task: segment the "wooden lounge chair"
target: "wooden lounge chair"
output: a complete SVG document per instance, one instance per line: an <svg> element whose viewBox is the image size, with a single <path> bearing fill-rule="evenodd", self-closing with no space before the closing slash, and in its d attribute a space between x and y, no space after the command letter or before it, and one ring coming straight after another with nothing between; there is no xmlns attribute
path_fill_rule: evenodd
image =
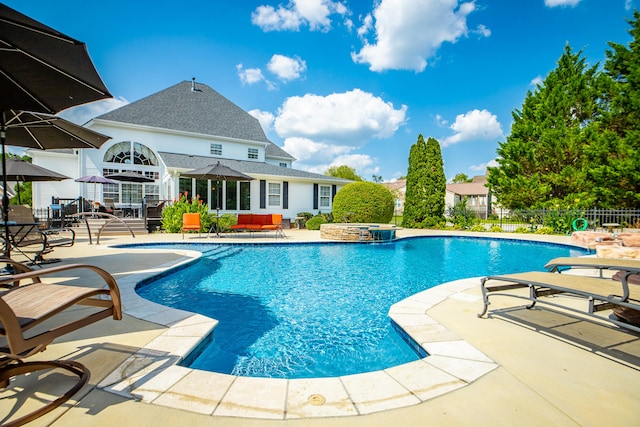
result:
<svg viewBox="0 0 640 427"><path fill-rule="evenodd" d="M49 344L57 338L102 319L109 317L118 320L122 319L120 296L116 281L109 273L95 266L75 264L63 265L36 270L31 270L27 267L12 260L0 258L0 264L13 267L15 273L0 276L0 388L10 387L10 380L19 375L53 369L61 369L77 376L78 380L73 387L56 399L51 401L35 411L11 421L7 425L20 425L35 419L59 406L72 396L85 384L89 377L88 369L76 361L60 360L25 362L24 359L46 349ZM72 276L79 269L94 271L103 281L106 287L88 287L60 284L46 283L46 275L69 271ZM79 311L77 306L89 307ZM38 375L32 375L31 378L38 379Z"/></svg>
<svg viewBox="0 0 640 427"><path fill-rule="evenodd" d="M605 310L619 308L640 310L640 286L630 284L630 277L640 275L640 262L631 260L625 260L594 258L557 258L547 264L548 272L531 272L514 274L490 276L481 279L481 288L484 304L483 311L477 316L483 316L487 311L489 303L489 295L500 295L513 297L532 301L526 308L533 308L537 302L586 315L613 323L619 326L640 332L640 326L632 325L597 313ZM570 307L559 302L553 298L543 298L554 294L563 294L583 297L586 303L584 307ZM593 277L571 274L557 274L571 268L586 268L598 270L600 277ZM617 280L601 277L604 270L618 271ZM505 292L519 288L528 288L528 295Z"/></svg>
<svg viewBox="0 0 640 427"><path fill-rule="evenodd" d="M185 231L197 231L200 237L201 230L201 226L200 215L199 213L184 213L182 220L183 220L181 229L183 240Z"/></svg>

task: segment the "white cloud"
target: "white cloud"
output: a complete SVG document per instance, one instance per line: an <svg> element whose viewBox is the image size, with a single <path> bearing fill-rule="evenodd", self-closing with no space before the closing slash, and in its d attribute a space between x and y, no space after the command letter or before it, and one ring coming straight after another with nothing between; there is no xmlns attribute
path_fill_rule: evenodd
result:
<svg viewBox="0 0 640 427"><path fill-rule="evenodd" d="M631 10L632 8L633 0L626 0L625 3L625 10Z"/></svg>
<svg viewBox="0 0 640 427"><path fill-rule="evenodd" d="M237 64L236 67L240 81L244 84L252 85L257 83L264 82L268 90L273 90L277 89L276 85L270 80L266 79L260 68L252 68L244 69L242 64Z"/></svg>
<svg viewBox="0 0 640 427"><path fill-rule="evenodd" d="M59 116L76 124L81 125L98 116L121 107L130 103L124 97L118 97L98 101L91 103L71 108L59 113Z"/></svg>
<svg viewBox="0 0 640 427"><path fill-rule="evenodd" d="M254 68L244 69L242 64L237 64L236 67L239 77L242 83L251 85L259 82L265 80L264 76L260 68Z"/></svg>
<svg viewBox="0 0 640 427"><path fill-rule="evenodd" d="M373 12L373 18L368 14L358 32L364 44L359 53L351 52L353 62L369 64L370 71L383 71L389 69L407 69L422 72L427 64L427 59L433 57L444 42L456 43L459 38L468 34L466 17L475 10L475 3L471 1L458 5L458 0L381 0ZM476 32L481 35L489 35L491 31L481 24ZM376 42L370 43L371 38Z"/></svg>
<svg viewBox="0 0 640 427"><path fill-rule="evenodd" d="M542 76L538 75L533 79L531 80L530 85L535 86L536 86L543 83L544 80L543 80Z"/></svg>
<svg viewBox="0 0 640 427"><path fill-rule="evenodd" d="M447 125L448 123L449 122L440 115L441 114L436 114L435 119L436 125L440 127L443 127Z"/></svg>
<svg viewBox="0 0 640 427"><path fill-rule="evenodd" d="M550 7L563 7L567 6L569 7L573 7L580 3L581 0L545 0L544 2L545 6Z"/></svg>
<svg viewBox="0 0 640 427"><path fill-rule="evenodd" d="M310 94L299 97L289 97L279 109L274 122L274 129L279 136L284 139L284 149L297 159L296 168L323 173L329 166L345 164L355 168L359 173L367 174L376 173L379 169L375 164L376 160L356 151L373 139L383 139L391 137L406 121L406 105L396 109L392 104L359 89L341 93L336 93L325 96Z"/></svg>
<svg viewBox="0 0 640 427"><path fill-rule="evenodd" d="M456 133L444 139L442 143L443 147L465 141L476 140L490 140L502 136L503 132L500 124L497 119L497 116L492 114L486 110L479 110L475 109L464 114L457 115L455 122L449 127Z"/></svg>
<svg viewBox="0 0 640 427"><path fill-rule="evenodd" d="M269 133L273 128L273 124L275 117L271 112L263 111L256 109L254 109L247 112L254 117L260 122L261 126L265 133Z"/></svg>
<svg viewBox="0 0 640 427"><path fill-rule="evenodd" d="M299 79L301 75L306 69L306 62L298 57L293 58L278 54L274 54L266 67L281 80L289 81Z"/></svg>
<svg viewBox="0 0 640 427"><path fill-rule="evenodd" d="M476 30L474 30L472 31L482 37L490 37L491 33L491 30L484 25L482 24L481 24L477 26Z"/></svg>
<svg viewBox="0 0 640 427"><path fill-rule="evenodd" d="M482 172L482 173L486 172L487 167L495 167L499 166L497 159L494 159L486 163L482 163L477 165L473 165L469 167L470 170L475 171Z"/></svg>
<svg viewBox="0 0 640 427"><path fill-rule="evenodd" d="M359 89L355 89L344 93L336 93L326 96L307 94L301 97L296 96L288 98L283 104L275 121L274 127L279 136L284 138L293 136L309 138L318 141L340 143L347 140L349 146L361 146L373 138L383 139L392 136L406 120L407 107L403 105L400 109L395 109L392 104Z"/></svg>
<svg viewBox="0 0 640 427"><path fill-rule="evenodd" d="M264 31L298 31L302 25L308 25L311 31L328 31L331 27L331 22L330 16L336 14L342 16L348 15L350 10L342 3L329 0L291 0L286 6L280 5L276 8L269 5L263 5L256 8L252 15L252 23L258 26Z"/></svg>

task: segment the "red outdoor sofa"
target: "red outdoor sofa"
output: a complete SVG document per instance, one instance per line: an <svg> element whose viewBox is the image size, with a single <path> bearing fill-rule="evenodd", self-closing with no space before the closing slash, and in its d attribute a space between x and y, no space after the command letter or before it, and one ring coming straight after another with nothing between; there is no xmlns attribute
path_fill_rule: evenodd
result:
<svg viewBox="0 0 640 427"><path fill-rule="evenodd" d="M276 237L285 237L282 228L282 214L238 214L237 224L231 226L231 229L235 231L247 231L251 232L264 231L275 231Z"/></svg>

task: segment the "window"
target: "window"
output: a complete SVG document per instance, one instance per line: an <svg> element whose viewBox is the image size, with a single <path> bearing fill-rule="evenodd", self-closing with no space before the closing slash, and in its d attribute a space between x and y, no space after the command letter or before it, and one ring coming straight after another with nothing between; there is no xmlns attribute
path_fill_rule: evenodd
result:
<svg viewBox="0 0 640 427"><path fill-rule="evenodd" d="M220 156L222 155L222 144L215 143L211 143L210 146L210 153L211 155Z"/></svg>
<svg viewBox="0 0 640 427"><path fill-rule="evenodd" d="M288 167L288 164L284 162L280 162L279 165L280 167L284 167L284 168Z"/></svg>
<svg viewBox="0 0 640 427"><path fill-rule="evenodd" d="M226 210L237 210L237 182L233 181L226 181Z"/></svg>
<svg viewBox="0 0 640 427"><path fill-rule="evenodd" d="M248 159L258 159L258 149L256 148L248 148Z"/></svg>
<svg viewBox="0 0 640 427"><path fill-rule="evenodd" d="M268 207L280 207L281 203L281 183L268 183Z"/></svg>
<svg viewBox="0 0 640 427"><path fill-rule="evenodd" d="M159 201L159 185L153 184L145 184L144 187L144 192L147 204L157 204Z"/></svg>
<svg viewBox="0 0 640 427"><path fill-rule="evenodd" d="M250 182L242 181L244 182L239 182L240 186L240 210L244 210L246 211L251 209L250 202L251 198L250 191Z"/></svg>
<svg viewBox="0 0 640 427"><path fill-rule="evenodd" d="M320 189L320 202L319 204L320 208L328 208L332 205L330 203L331 201L331 187L329 186L322 186L321 184Z"/></svg>
<svg viewBox="0 0 640 427"><path fill-rule="evenodd" d="M148 166L158 166L158 161L156 156L151 149L139 143L128 141L122 141L110 147L105 154L103 161L107 163L132 164Z"/></svg>

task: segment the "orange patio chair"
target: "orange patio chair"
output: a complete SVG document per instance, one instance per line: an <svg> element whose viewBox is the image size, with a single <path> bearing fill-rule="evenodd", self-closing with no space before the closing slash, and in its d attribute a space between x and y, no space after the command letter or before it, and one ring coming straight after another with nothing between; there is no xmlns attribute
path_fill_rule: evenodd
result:
<svg viewBox="0 0 640 427"><path fill-rule="evenodd" d="M182 236L184 240L184 235L185 231L197 231L200 237L201 229L201 222L199 213L184 213L182 218L183 222L181 232L182 230Z"/></svg>

